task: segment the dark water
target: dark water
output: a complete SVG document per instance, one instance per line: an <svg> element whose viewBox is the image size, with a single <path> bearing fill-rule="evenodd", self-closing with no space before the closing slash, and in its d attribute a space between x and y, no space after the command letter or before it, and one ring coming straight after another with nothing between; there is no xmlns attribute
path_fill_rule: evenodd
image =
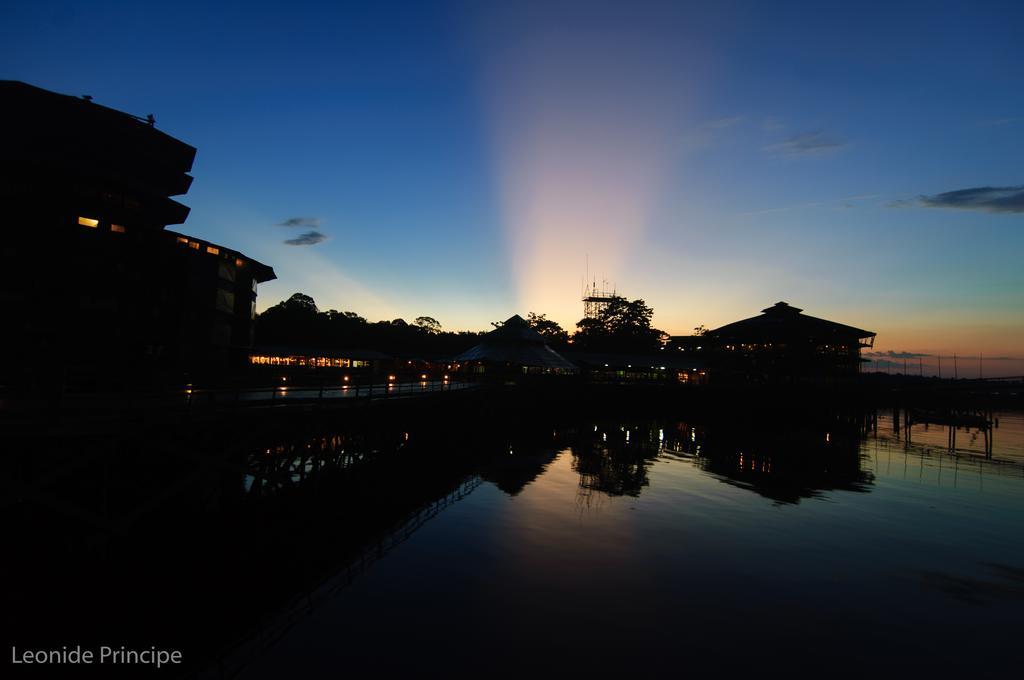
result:
<svg viewBox="0 0 1024 680"><path fill-rule="evenodd" d="M495 402L456 391L439 402L397 399L386 406L340 411L270 409L252 418L107 435L6 440L2 534L5 540L1 612L6 638L22 647L113 644L182 649L189 671L204 677L574 676L1018 677L1024 630L1024 413L1001 413L990 442L979 432L960 430L952 452L946 427L915 424L909 437L892 411L848 412L775 409L741 418L720 409L615 403L597 418L587 409ZM118 677L145 677L148 669L124 668Z"/></svg>
<svg viewBox="0 0 1024 680"><path fill-rule="evenodd" d="M245 664L244 677L341 676L352 673L419 675L686 675L1020 677L1024 636L1024 417L1002 413L989 458L979 437L959 432L960 451L948 452L944 428L916 426L909 446L884 412L873 421L850 417L809 424L778 419L744 425L703 425L673 420L574 424L510 442L507 452L491 456L422 517L396 525L370 553L291 611L275 644L238 648L229 662Z"/></svg>

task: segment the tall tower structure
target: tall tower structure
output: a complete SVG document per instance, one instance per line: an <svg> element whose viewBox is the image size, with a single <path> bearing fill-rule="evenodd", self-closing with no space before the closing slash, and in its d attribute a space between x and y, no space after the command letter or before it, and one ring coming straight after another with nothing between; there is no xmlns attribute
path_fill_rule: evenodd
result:
<svg viewBox="0 0 1024 680"><path fill-rule="evenodd" d="M607 280L602 282L602 287L599 289L594 280L589 287L585 286L582 295L582 301L584 305L584 318L597 318L600 314L616 296L614 288L609 292Z"/></svg>

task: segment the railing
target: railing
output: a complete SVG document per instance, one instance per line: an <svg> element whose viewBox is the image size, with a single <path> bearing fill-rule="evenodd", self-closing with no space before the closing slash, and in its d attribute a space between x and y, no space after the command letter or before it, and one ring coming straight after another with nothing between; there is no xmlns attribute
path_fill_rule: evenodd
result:
<svg viewBox="0 0 1024 680"><path fill-rule="evenodd" d="M76 431L104 430L114 426L125 426L132 422L151 422L194 414L274 407L287 405L346 406L395 399L406 399L466 391L481 386L470 376L454 376L449 379L415 380L373 376L329 383L296 385L283 380L277 385L222 388L206 388L185 385L181 388L147 392L70 393L53 392L53 394L0 402L0 427L12 433L37 431L41 423L72 426Z"/></svg>
<svg viewBox="0 0 1024 680"><path fill-rule="evenodd" d="M198 674L202 678L223 678L236 677L262 651L271 647L289 632L291 627L314 611L343 589L349 586L372 565L409 538L427 522L470 494L484 482L479 476L473 475L443 496L423 505L366 544L351 558L318 584L308 584L270 619L256 618L250 635L224 650Z"/></svg>
<svg viewBox="0 0 1024 680"><path fill-rule="evenodd" d="M478 383L462 379L410 380L399 381L397 378L364 382L358 381L326 383L317 385L298 385L283 381L276 386L220 389L194 388L186 387L182 394L183 403L190 408L203 406L248 405L275 403L320 402L344 400L375 400L459 391L477 387Z"/></svg>

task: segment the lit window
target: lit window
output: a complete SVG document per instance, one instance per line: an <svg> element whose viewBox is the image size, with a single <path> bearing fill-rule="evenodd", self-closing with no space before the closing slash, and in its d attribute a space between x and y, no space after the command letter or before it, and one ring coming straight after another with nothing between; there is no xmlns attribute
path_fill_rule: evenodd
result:
<svg viewBox="0 0 1024 680"><path fill-rule="evenodd" d="M188 244L189 242L187 238L185 237L179 236L175 238L177 242L183 244Z"/></svg>
<svg viewBox="0 0 1024 680"><path fill-rule="evenodd" d="M78 219L78 224L84 226L92 228L96 228L99 224L99 220L97 219L79 216Z"/></svg>
<svg viewBox="0 0 1024 680"><path fill-rule="evenodd" d="M123 225L115 224L111 223L111 231L118 233L125 233L126 229Z"/></svg>
<svg viewBox="0 0 1024 680"><path fill-rule="evenodd" d="M244 260L240 259L241 258L236 258L235 263L236 267L242 267L244 264Z"/></svg>
<svg viewBox="0 0 1024 680"><path fill-rule="evenodd" d="M189 246L190 248L198 250L200 248L200 244L197 242L189 242Z"/></svg>
<svg viewBox="0 0 1024 680"><path fill-rule="evenodd" d="M212 246L207 246L206 248L206 252L210 254L216 255L220 253L219 248Z"/></svg>

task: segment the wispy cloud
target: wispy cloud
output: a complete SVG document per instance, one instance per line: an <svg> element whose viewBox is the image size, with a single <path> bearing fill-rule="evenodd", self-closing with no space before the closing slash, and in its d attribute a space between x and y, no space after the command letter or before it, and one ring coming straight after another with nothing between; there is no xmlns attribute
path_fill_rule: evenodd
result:
<svg viewBox="0 0 1024 680"><path fill-rule="evenodd" d="M1005 187L979 187L950 191L929 196L921 196L919 200L921 205L925 207L948 208L967 210L975 210L998 213L1024 213L1024 185Z"/></svg>
<svg viewBox="0 0 1024 680"><path fill-rule="evenodd" d="M832 200L828 200L808 202L786 206L768 208L740 213L739 216L744 217L769 213L791 211L817 207L828 207L838 209L849 209L857 207L858 203L867 200L877 197L879 194L858 194Z"/></svg>
<svg viewBox="0 0 1024 680"><path fill-rule="evenodd" d="M725 117L709 121L700 126L706 129L713 129L718 130L732 127L739 123L743 120L743 116L739 115L734 116Z"/></svg>
<svg viewBox="0 0 1024 680"><path fill-rule="evenodd" d="M985 361L1018 361L1019 357L996 355L991 356L975 354L960 354L956 355L952 354L938 354L888 350L890 351L871 351L863 352L862 355L867 358L883 360L887 359L894 360L912 359L919 358L926 359L930 358L935 359L952 359L955 357L961 360L968 361L981 359Z"/></svg>
<svg viewBox="0 0 1024 680"><path fill-rule="evenodd" d="M1018 116L1011 117L1006 117L987 119L978 121L978 125L982 127L994 127L1003 126L1022 121L1024 121L1024 117Z"/></svg>
<svg viewBox="0 0 1024 680"><path fill-rule="evenodd" d="M920 353L901 351L891 351L877 351L865 352L863 356L874 358L901 359L924 358L930 357L932 355L925 353Z"/></svg>
<svg viewBox="0 0 1024 680"><path fill-rule="evenodd" d="M715 143L724 131L734 127L743 121L744 117L739 115L711 120L703 123L688 131L683 138L683 143L686 148L693 150L708 147Z"/></svg>
<svg viewBox="0 0 1024 680"><path fill-rule="evenodd" d="M830 135L818 130L799 134L782 141L765 146L763 150L769 153L789 157L821 155L828 152L835 151L847 145L846 141Z"/></svg>
<svg viewBox="0 0 1024 680"><path fill-rule="evenodd" d="M322 221L320 218L314 217L290 217L279 223L277 226L289 228L309 228L314 229L319 227Z"/></svg>
<svg viewBox="0 0 1024 680"><path fill-rule="evenodd" d="M318 231L308 231L295 238L283 240L283 243L291 246L310 246L315 245L327 240L328 236Z"/></svg>

